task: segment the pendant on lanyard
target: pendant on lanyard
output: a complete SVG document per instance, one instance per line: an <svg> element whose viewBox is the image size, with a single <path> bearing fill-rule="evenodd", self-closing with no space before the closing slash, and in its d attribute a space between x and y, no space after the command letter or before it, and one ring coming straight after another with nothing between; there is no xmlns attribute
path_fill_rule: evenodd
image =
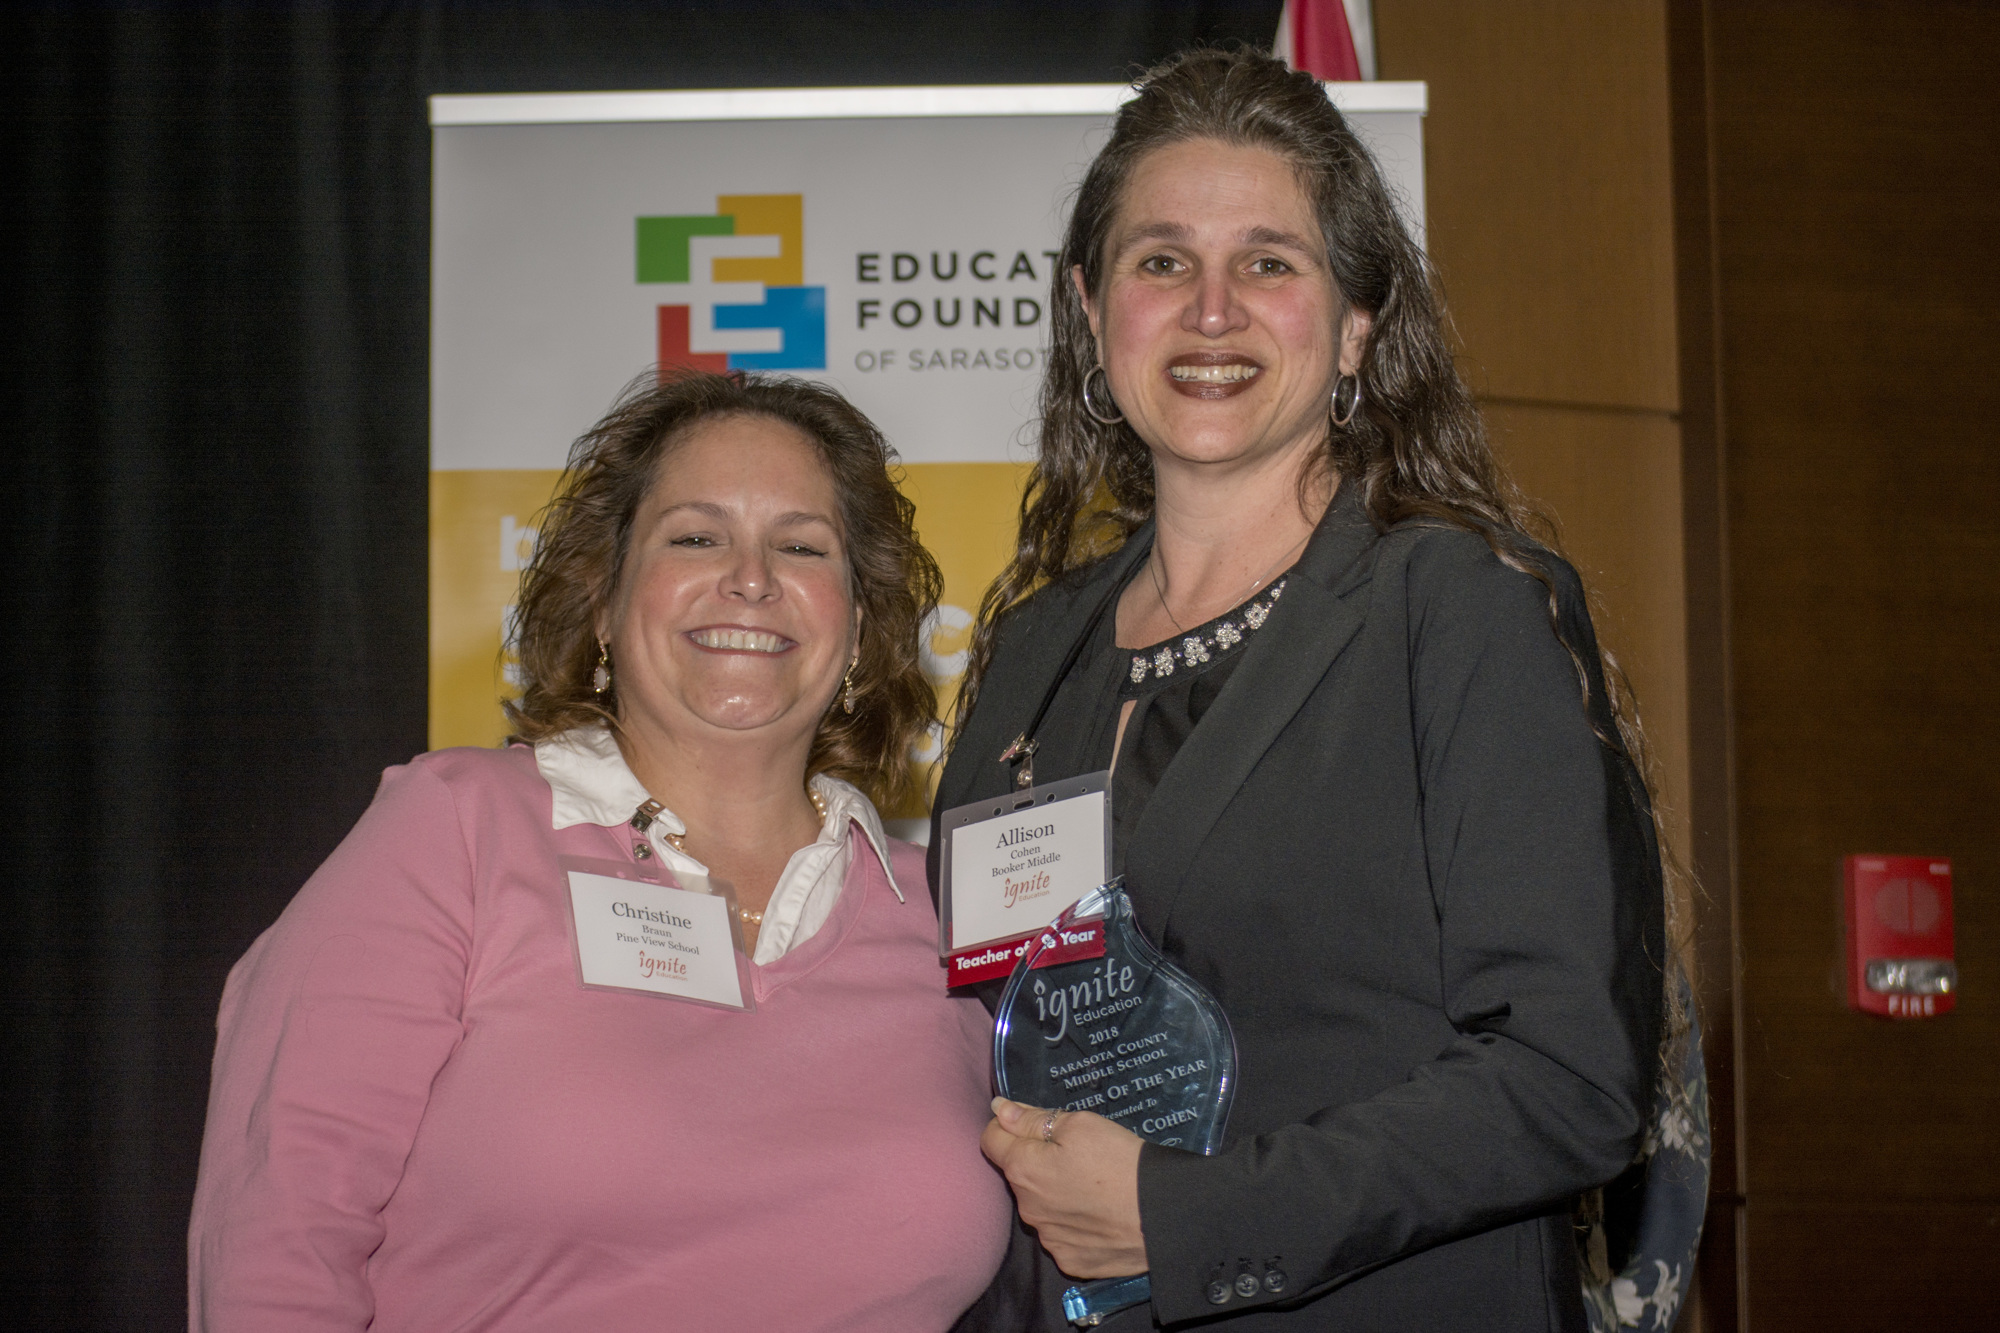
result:
<svg viewBox="0 0 2000 1333"><path fill-rule="evenodd" d="M1071 645L1061 665L1047 688L1028 726L998 755L998 762L1014 767L1013 784L1018 790L1034 786L1033 758L1040 745L1037 733L1062 686L1100 627L1104 618L1123 589L1123 584L1116 580L1100 601L1080 634Z"/></svg>
<svg viewBox="0 0 2000 1333"><path fill-rule="evenodd" d="M1039 741L1031 739L1027 733L1022 733L999 755L999 762L1015 765L1014 784L1017 788L1028 788L1033 786L1033 755L1039 747Z"/></svg>

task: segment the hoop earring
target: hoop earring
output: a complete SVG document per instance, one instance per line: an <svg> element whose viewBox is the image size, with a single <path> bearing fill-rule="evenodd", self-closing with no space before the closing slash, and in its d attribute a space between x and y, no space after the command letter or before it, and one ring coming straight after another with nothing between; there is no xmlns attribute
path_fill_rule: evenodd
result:
<svg viewBox="0 0 2000 1333"><path fill-rule="evenodd" d="M1109 426L1123 423L1125 418L1111 396L1107 372L1101 362L1087 372L1081 387L1081 399L1084 410L1091 419L1103 425ZM1091 387L1093 376L1105 376L1104 397L1112 403L1113 414L1105 415L1094 402Z"/></svg>
<svg viewBox="0 0 2000 1333"><path fill-rule="evenodd" d="M843 711L850 716L856 711L858 695L852 678L856 663L852 660L843 677L841 700Z"/></svg>
<svg viewBox="0 0 2000 1333"><path fill-rule="evenodd" d="M600 656L592 674L591 681L594 696L601 702L611 683L611 674L608 650L608 641L600 640Z"/></svg>
<svg viewBox="0 0 2000 1333"><path fill-rule="evenodd" d="M1352 422L1362 402L1362 392L1358 375L1339 375L1331 397L1331 419L1336 426L1345 427ZM1343 393L1347 393L1346 410L1342 410Z"/></svg>

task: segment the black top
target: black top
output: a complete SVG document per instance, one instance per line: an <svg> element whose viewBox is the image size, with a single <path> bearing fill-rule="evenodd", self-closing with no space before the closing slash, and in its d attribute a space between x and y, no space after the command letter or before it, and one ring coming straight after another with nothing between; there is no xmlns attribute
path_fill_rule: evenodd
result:
<svg viewBox="0 0 2000 1333"><path fill-rule="evenodd" d="M1576 1194L1615 1177L1634 1157L1649 1112L1658 1052L1664 947L1660 864L1643 787L1627 756L1599 737L1615 735L1581 588L1569 566L1542 552L1539 579L1502 563L1479 534L1429 521L1376 531L1352 486L1342 486L1269 614L1163 765L1138 758L1153 786L1124 835L1123 866L1141 929L1224 1005L1237 1038L1239 1082L1226 1141L1212 1158L1146 1144L1137 1187L1152 1276L1153 1304L1106 1322L1107 1331L1200 1320L1284 1329L1477 1329L1519 1333L1583 1327L1569 1212ZM1056 679L1094 612L1135 574L1152 541L1143 528L1119 552L1044 589L1007 616L979 697L941 778L936 810L1006 793L1012 772L998 757L1048 697L1035 774L1044 783L1102 768L1124 681L1091 659ZM1061 1277L1026 1233L963 1328L1062 1330ZM1207 694L1196 671L1187 700Z"/></svg>
<svg viewBox="0 0 2000 1333"><path fill-rule="evenodd" d="M1119 678L1118 701L1135 703L1112 781L1113 874L1124 874L1125 850L1146 804L1169 765L1225 687L1250 640L1262 629L1284 589L1282 576L1234 608L1162 642L1143 649L1118 648L1114 642L1098 655ZM1116 711L1112 712L1103 746L1107 766L1116 736Z"/></svg>

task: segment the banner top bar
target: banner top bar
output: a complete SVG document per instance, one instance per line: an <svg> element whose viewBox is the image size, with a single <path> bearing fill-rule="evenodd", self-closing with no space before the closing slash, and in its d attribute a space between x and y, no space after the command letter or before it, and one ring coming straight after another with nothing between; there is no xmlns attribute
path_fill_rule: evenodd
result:
<svg viewBox="0 0 2000 1333"><path fill-rule="evenodd" d="M587 123L1042 115L1109 115L1135 94L1126 83L698 90L700 91L432 95L428 100L431 126ZM1374 82L1328 83L1328 95L1344 113L1427 112L1427 85L1423 82Z"/></svg>

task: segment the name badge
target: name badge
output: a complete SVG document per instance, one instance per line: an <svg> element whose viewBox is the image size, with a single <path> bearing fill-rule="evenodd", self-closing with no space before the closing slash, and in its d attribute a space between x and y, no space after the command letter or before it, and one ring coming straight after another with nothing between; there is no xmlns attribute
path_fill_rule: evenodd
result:
<svg viewBox="0 0 2000 1333"><path fill-rule="evenodd" d="M639 992L736 1010L753 1009L733 890L726 882L687 874L688 885L674 885L638 877L636 868L620 862L559 857L567 875L580 980L586 988Z"/></svg>
<svg viewBox="0 0 2000 1333"><path fill-rule="evenodd" d="M954 808L942 816L940 952L946 961L949 987L1007 975L1044 927L1109 878L1111 841L1108 771L1101 771ZM1067 929L1047 957L1051 961L1100 956L1104 948L1101 924L1092 922Z"/></svg>

